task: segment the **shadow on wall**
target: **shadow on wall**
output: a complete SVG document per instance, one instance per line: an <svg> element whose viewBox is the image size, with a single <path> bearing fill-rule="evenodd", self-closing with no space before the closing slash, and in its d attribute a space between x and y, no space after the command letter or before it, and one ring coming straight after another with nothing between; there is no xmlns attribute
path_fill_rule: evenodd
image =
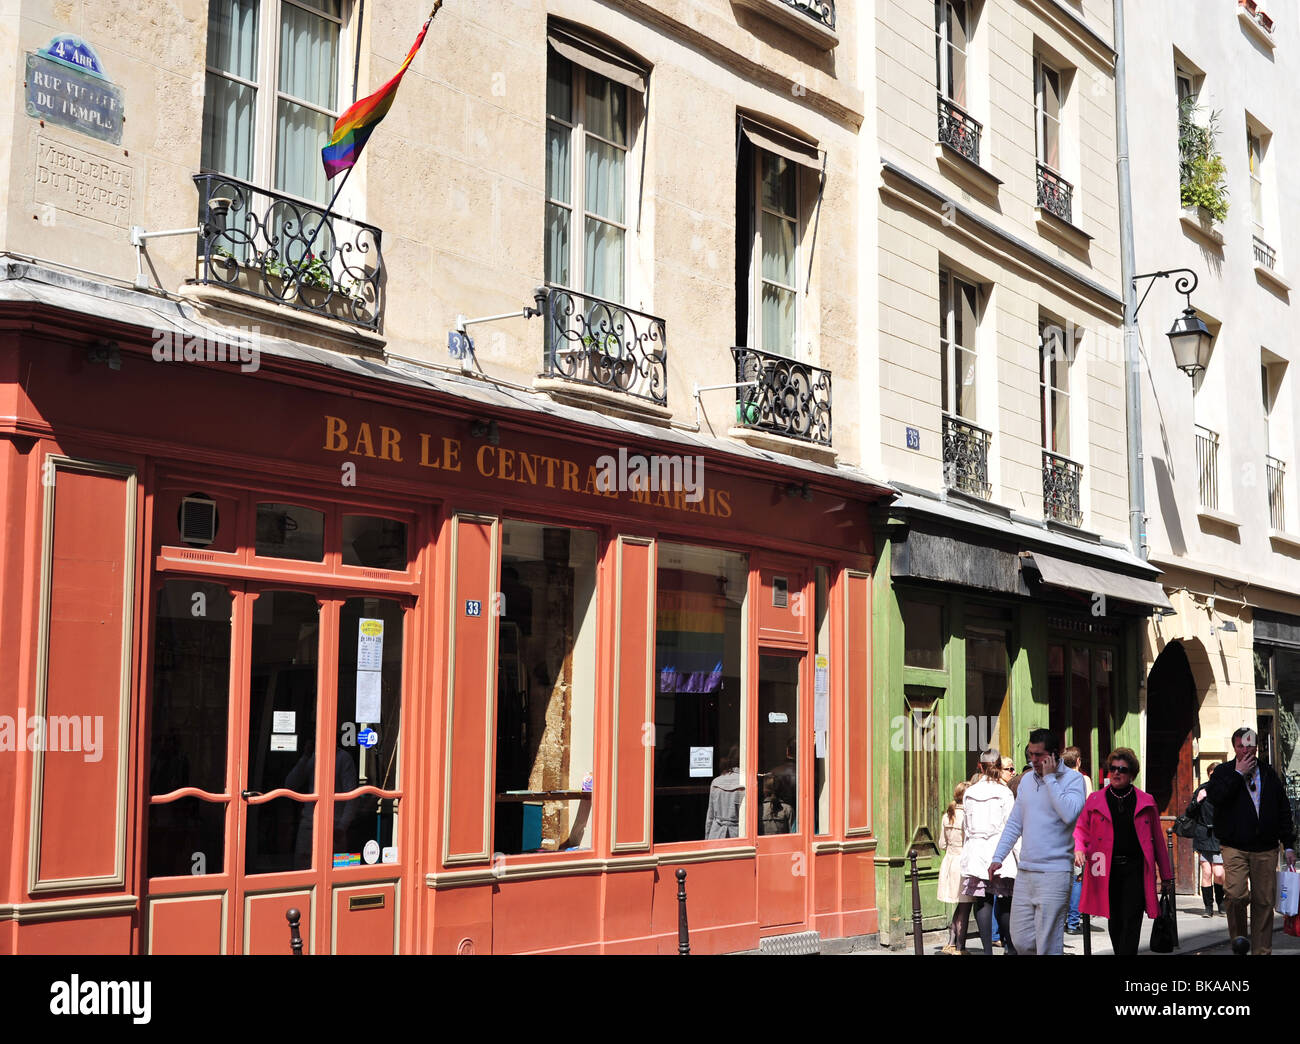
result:
<svg viewBox="0 0 1300 1044"><path fill-rule="evenodd" d="M1178 510L1171 472L1165 458L1153 457L1152 462L1157 496L1160 508L1160 516L1163 520L1171 551L1178 556L1186 553L1187 548Z"/></svg>

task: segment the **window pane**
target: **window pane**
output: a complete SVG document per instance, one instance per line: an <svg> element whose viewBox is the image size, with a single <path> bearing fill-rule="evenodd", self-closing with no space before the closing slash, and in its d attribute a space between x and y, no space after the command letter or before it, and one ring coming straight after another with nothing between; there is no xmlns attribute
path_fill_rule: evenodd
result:
<svg viewBox="0 0 1300 1044"><path fill-rule="evenodd" d="M309 7L322 13L330 15L336 18L341 18L341 0L295 0L295 2L305 7Z"/></svg>
<svg viewBox="0 0 1300 1044"><path fill-rule="evenodd" d="M338 70L339 25L285 2L282 6L280 44L279 91L332 111L336 105Z"/></svg>
<svg viewBox="0 0 1300 1044"><path fill-rule="evenodd" d="M829 771L829 752L830 692L829 681L831 645L829 607L829 572L826 567L817 566L815 572L815 652L817 657L814 663L814 711L813 720L814 760L813 797L814 819L814 833L820 835L830 832L831 791Z"/></svg>
<svg viewBox="0 0 1300 1044"><path fill-rule="evenodd" d="M1006 633L968 629L966 640L966 713L967 719L965 769L968 777L978 770L978 759L981 747L992 744L1008 754L1010 695L1008 669L1008 642ZM975 729L969 728L973 716Z"/></svg>
<svg viewBox="0 0 1300 1044"><path fill-rule="evenodd" d="M544 245L544 265L545 279L548 284L570 286L570 210L548 203L546 207L546 223Z"/></svg>
<svg viewBox="0 0 1300 1044"><path fill-rule="evenodd" d="M555 117L569 123L573 123L572 100L572 80L573 74L571 62L550 52L548 60L547 97L547 115Z"/></svg>
<svg viewBox="0 0 1300 1044"><path fill-rule="evenodd" d="M799 811L798 734L800 719L798 674L800 661L794 657L759 655L757 777L761 784L762 802L759 813L759 833L765 835L795 833L799 827Z"/></svg>
<svg viewBox="0 0 1300 1044"><path fill-rule="evenodd" d="M1071 703L1070 714L1071 730L1070 743L1081 750L1080 770L1095 779L1091 723L1092 711L1089 664L1089 654L1087 648L1071 648ZM1110 750L1099 752L1098 757L1104 757Z"/></svg>
<svg viewBox="0 0 1300 1044"><path fill-rule="evenodd" d="M322 512L296 505L272 503L258 503L257 508L255 553L261 556L319 562L324 560L324 516Z"/></svg>
<svg viewBox="0 0 1300 1044"><path fill-rule="evenodd" d="M248 790L263 793L282 788L301 793L312 793L317 783L316 740L319 627L319 607L313 595L293 591L265 591L254 600L250 669L247 767ZM312 865L314 803L282 798L247 807L246 867L249 874L309 869ZM287 712L293 731L284 727Z"/></svg>
<svg viewBox="0 0 1300 1044"><path fill-rule="evenodd" d="M1042 65L1042 89L1044 112L1046 116L1053 120L1059 119L1061 104L1060 75L1054 70Z"/></svg>
<svg viewBox="0 0 1300 1044"><path fill-rule="evenodd" d="M589 217L586 221L585 261L585 292L618 303L622 303L624 294L624 231L616 227Z"/></svg>
<svg viewBox="0 0 1300 1044"><path fill-rule="evenodd" d="M569 128L548 122L547 131L546 177L546 194L548 198L571 204L571 168L570 143L572 132Z"/></svg>
<svg viewBox="0 0 1300 1044"><path fill-rule="evenodd" d="M250 80L257 80L258 16L259 0L210 0L207 43L206 64Z"/></svg>
<svg viewBox="0 0 1300 1044"><path fill-rule="evenodd" d="M795 241L795 223L765 211L762 215L762 278L793 288L796 280Z"/></svg>
<svg viewBox="0 0 1300 1044"><path fill-rule="evenodd" d="M595 605L597 541L595 532L506 521L503 525L502 606L498 635L495 850L504 853L589 849L592 845L591 803L594 786L594 740L596 620Z"/></svg>
<svg viewBox="0 0 1300 1044"><path fill-rule="evenodd" d="M338 657L338 696L335 729L334 794L343 794L361 786L375 786L385 790L399 789L399 748L404 614L399 603L390 599L359 597L347 599L340 612L340 635ZM361 855L368 840L376 840L381 850L393 844L395 812L393 800L366 795L334 803L332 852L337 862L339 856ZM363 726L377 734L378 742L368 748L359 742Z"/></svg>
<svg viewBox="0 0 1300 1044"><path fill-rule="evenodd" d="M959 283L957 327L954 340L958 343L968 348L974 348L977 323L977 290L972 284Z"/></svg>
<svg viewBox="0 0 1300 1044"><path fill-rule="evenodd" d="M230 682L232 595L222 585L185 580L168 580L158 594L155 621L150 774L150 795L160 795L191 786L214 794L225 793Z"/></svg>
<svg viewBox="0 0 1300 1044"><path fill-rule="evenodd" d="M585 150L586 162L586 208L589 212L619 223L625 221L625 151L587 137Z"/></svg>
<svg viewBox="0 0 1300 1044"><path fill-rule="evenodd" d="M321 161L321 148L332 132L333 120L328 116L280 98L277 104L277 136L275 182L275 189L323 204L328 200L328 186ZM320 255L319 241L314 252Z"/></svg>
<svg viewBox="0 0 1300 1044"><path fill-rule="evenodd" d="M969 420L976 421L978 417L976 402L976 357L974 352L955 348L955 362L957 369L957 378L954 390L956 397L956 413Z"/></svg>
<svg viewBox="0 0 1300 1044"><path fill-rule="evenodd" d="M186 797L170 803L148 806L148 877L197 876L203 874L219 874L224 872L226 803L204 801L196 797Z"/></svg>
<svg viewBox="0 0 1300 1044"><path fill-rule="evenodd" d="M408 562L407 527L405 523L386 518L355 515L343 515L342 563L346 565L389 570L406 570Z"/></svg>
<svg viewBox="0 0 1300 1044"><path fill-rule="evenodd" d="M904 666L938 670L944 670L944 657L945 642L942 607L935 604L911 601L903 601L902 608L905 642Z"/></svg>
<svg viewBox="0 0 1300 1044"><path fill-rule="evenodd" d="M256 90L214 74L208 73L206 77L201 164L204 169L223 173L246 181L251 180L255 117Z"/></svg>
<svg viewBox="0 0 1300 1044"><path fill-rule="evenodd" d="M796 335L795 324L795 293L764 283L762 294L763 350L792 358L796 355L795 346Z"/></svg>
<svg viewBox="0 0 1300 1044"><path fill-rule="evenodd" d="M588 131L624 147L627 143L627 88L623 85L614 83L602 76L587 70L585 74L586 88L586 113L585 120Z"/></svg>
<svg viewBox="0 0 1300 1044"><path fill-rule="evenodd" d="M654 842L659 843L744 836L745 829L741 715L742 616L749 573L746 556L732 552L661 543L656 593L656 650Z"/></svg>
<svg viewBox="0 0 1300 1044"><path fill-rule="evenodd" d="M1053 395L1053 436L1054 440L1053 451L1068 456L1070 452L1070 436L1069 399L1068 394L1058 392Z"/></svg>
<svg viewBox="0 0 1300 1044"><path fill-rule="evenodd" d="M763 208L777 211L784 215L792 217L796 214L796 201L795 192L796 178L794 166L784 158L764 152L762 156L762 204Z"/></svg>

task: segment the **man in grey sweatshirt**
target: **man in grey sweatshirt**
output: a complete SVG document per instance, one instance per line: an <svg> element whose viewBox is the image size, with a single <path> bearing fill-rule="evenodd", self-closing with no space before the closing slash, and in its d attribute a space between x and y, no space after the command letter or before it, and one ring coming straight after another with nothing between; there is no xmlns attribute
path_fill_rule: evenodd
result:
<svg viewBox="0 0 1300 1044"><path fill-rule="evenodd" d="M1059 762L1060 740L1048 729L1035 729L1029 735L1028 753L1034 773L1021 779L1013 811L1006 824L989 865L990 878L995 875L1018 838L1021 842L1016 888L1011 913L1011 935L1018 954L1062 954L1065 920L1068 909L1073 870L1073 830L1086 798L1083 776Z"/></svg>

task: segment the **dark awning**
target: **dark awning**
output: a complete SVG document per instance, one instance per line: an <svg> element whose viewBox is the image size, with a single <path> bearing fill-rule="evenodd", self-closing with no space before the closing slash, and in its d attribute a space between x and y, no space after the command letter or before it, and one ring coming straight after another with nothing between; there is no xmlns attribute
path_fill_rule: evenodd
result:
<svg viewBox="0 0 1300 1044"><path fill-rule="evenodd" d="M1102 594L1109 598L1162 608L1173 608L1161 584L1156 581L1139 578L1096 567L1052 557L1036 552L1021 552L1023 567L1037 570L1043 583L1049 586L1076 591L1089 595Z"/></svg>

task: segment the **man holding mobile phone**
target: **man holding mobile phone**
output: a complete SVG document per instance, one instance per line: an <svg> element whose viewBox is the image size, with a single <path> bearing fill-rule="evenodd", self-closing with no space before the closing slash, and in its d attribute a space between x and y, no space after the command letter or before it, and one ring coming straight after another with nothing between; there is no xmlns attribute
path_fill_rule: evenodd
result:
<svg viewBox="0 0 1300 1044"><path fill-rule="evenodd" d="M1295 828L1286 791L1273 768L1258 760L1258 739L1254 730L1243 727L1233 732L1232 741L1236 761L1226 761L1213 771L1207 786L1207 799L1215 805L1214 832L1220 843L1224 867L1227 922L1229 939L1247 935L1247 910L1249 906L1252 954L1271 954L1276 888L1277 850L1282 843L1287 869L1296 869Z"/></svg>
<svg viewBox="0 0 1300 1044"><path fill-rule="evenodd" d="M1062 954L1074 864L1073 830L1086 798L1083 777L1059 760L1060 740L1048 729L1035 729L1029 733L1028 754L1033 774L1022 777L1017 792L1015 806L998 843L988 870L991 877L995 876L1018 838L1022 843L1011 913L1010 933L1018 954Z"/></svg>

